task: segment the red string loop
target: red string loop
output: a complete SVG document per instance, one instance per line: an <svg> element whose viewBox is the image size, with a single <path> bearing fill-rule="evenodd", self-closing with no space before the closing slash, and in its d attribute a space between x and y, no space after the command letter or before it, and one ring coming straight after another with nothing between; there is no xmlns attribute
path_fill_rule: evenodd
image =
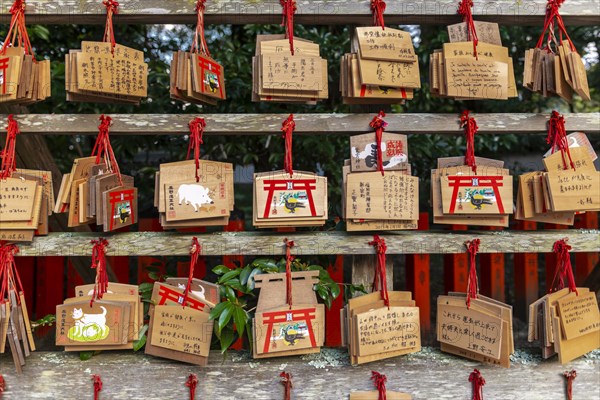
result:
<svg viewBox="0 0 600 400"><path fill-rule="evenodd" d="M10 44L13 47L23 47L24 54L28 55L32 55L35 62L35 57L30 42L25 23L25 12L26 8L24 0L15 0L10 9L10 13L12 14L10 26L0 52L3 56Z"/></svg>
<svg viewBox="0 0 600 400"><path fill-rule="evenodd" d="M16 170L16 138L20 131L17 122L13 118L12 113L8 118L7 134L4 148L0 154L0 158L2 158L0 169L0 179L6 179L11 177L13 172Z"/></svg>
<svg viewBox="0 0 600 400"><path fill-rule="evenodd" d="M476 255L479 251L480 239L473 239L475 240L465 242L466 244L469 260L469 272L467 284L467 295L466 302L467 308L470 308L470 302L472 298L477 298L479 293L478 280L476 266Z"/></svg>
<svg viewBox="0 0 600 400"><path fill-rule="evenodd" d="M555 275L549 292L551 292L555 289L556 291L564 289L566 280L570 292L574 292L578 295L577 287L575 282L569 251L573 248L567 244L568 238L564 238L555 242L553 246L553 252L558 254Z"/></svg>
<svg viewBox="0 0 600 400"><path fill-rule="evenodd" d="M196 388L198 381L196 374L190 374L185 384L189 389L190 393L190 400L195 400L195 396Z"/></svg>
<svg viewBox="0 0 600 400"><path fill-rule="evenodd" d="M6 389L6 383L2 375L0 375L0 396Z"/></svg>
<svg viewBox="0 0 600 400"><path fill-rule="evenodd" d="M483 387L486 383L485 379L482 376L478 369L474 369L470 375L469 380L472 384L472 400L483 400Z"/></svg>
<svg viewBox="0 0 600 400"><path fill-rule="evenodd" d="M560 149L564 168L567 171L569 167L575 171L575 165L571 157L568 142L565 125L565 121L564 116L560 114L556 111L552 111L548 126L548 134L546 140L547 144L551 144L551 152L553 153ZM567 157L569 161L567 163Z"/></svg>
<svg viewBox="0 0 600 400"><path fill-rule="evenodd" d="M205 120L202 118L196 118L190 121L188 125L190 131L188 149L186 159L190 157L191 152L193 152L196 168L195 174L196 182L200 181L199 171L200 167L200 145L203 144L203 135L206 124Z"/></svg>
<svg viewBox="0 0 600 400"><path fill-rule="evenodd" d="M387 393L385 383L386 385L387 379L386 375L381 374L375 371L372 371L371 381L372 380L373 380L375 386L379 393L378 394L378 400L386 400L387 398Z"/></svg>
<svg viewBox="0 0 600 400"><path fill-rule="evenodd" d="M96 156L95 164L100 164L102 160L106 165L108 171L117 175L120 186L123 186L122 176L110 141L109 129L112 124L112 117L103 115L98 119L101 121L98 127L99 131L96 141L92 150L92 156Z"/></svg>
<svg viewBox="0 0 600 400"><path fill-rule="evenodd" d="M554 26L557 25L559 29L559 34L560 44L564 43L561 37L566 36L571 51L576 52L576 49L569 36L559 11L560 6L564 3L564 0L548 0L546 8L546 12L543 30L536 45L537 48L542 48L545 36L548 35L548 43L550 43L550 38L554 37ZM552 50L548 44L545 48L550 52Z"/></svg>
<svg viewBox="0 0 600 400"><path fill-rule="evenodd" d="M197 53L210 57L210 52L209 52L207 43L205 38L204 19L205 6L206 0L197 0L195 8L197 15L197 21L195 34L192 42L192 46L191 51Z"/></svg>
<svg viewBox="0 0 600 400"><path fill-rule="evenodd" d="M106 0L102 2L106 8L107 17L106 18L105 31L103 37L103 42L111 42L111 51L114 56L114 50L116 43L114 34L113 19L113 15L118 13L119 2L113 0Z"/></svg>
<svg viewBox="0 0 600 400"><path fill-rule="evenodd" d="M572 370L570 371L566 371L562 374L567 380L566 384L567 386L566 390L567 392L567 400L571 400L573 399L572 394L572 386L577 374L576 370Z"/></svg>
<svg viewBox="0 0 600 400"><path fill-rule="evenodd" d="M463 17L463 22L465 22L467 26L467 40L473 42L473 48L474 58L478 59L477 51L478 39L475 27L472 13L473 1L471 0L460 0L457 12Z"/></svg>
<svg viewBox="0 0 600 400"><path fill-rule="evenodd" d="M291 55L294 55L294 47L293 43L294 31L294 15L297 10L297 5L295 0L280 0L280 3L283 8L283 17L282 21L281 26L285 26L285 37L289 39Z"/></svg>
<svg viewBox="0 0 600 400"><path fill-rule="evenodd" d="M285 237L284 242L286 246L286 301L291 310L292 307L292 277L291 264L294 258L291 254L291 248L295 246L294 242L289 240Z"/></svg>
<svg viewBox="0 0 600 400"><path fill-rule="evenodd" d="M108 241L102 237L97 240L92 240L90 244L93 244L92 253L92 261L91 268L96 270L96 275L93 293L90 302L90 307L92 307L94 301L102 298L108 289L108 278L106 266L106 249L109 245Z"/></svg>
<svg viewBox="0 0 600 400"><path fill-rule="evenodd" d="M383 14L386 8L386 4L384 0L371 0L371 9L373 16L373 26L380 26L384 31L385 27Z"/></svg>
<svg viewBox="0 0 600 400"><path fill-rule="evenodd" d="M374 117L370 124L369 124L371 128L375 129L376 142L377 150L377 168L381 173L383 177L384 174L383 162L382 139L382 134L387 126L389 124L382 118L387 115L381 110L378 115Z"/></svg>
<svg viewBox="0 0 600 400"><path fill-rule="evenodd" d="M185 309L187 302L188 296L191 290L191 287L194 274L195 267L197 264L198 259L201 252L201 246L198 241L197 237L192 237L192 245L190 251L190 257L191 255L189 274L188 279L185 290L184 289L182 304Z"/></svg>
<svg viewBox="0 0 600 400"><path fill-rule="evenodd" d="M284 371L280 373L280 377L282 378L281 382L284 387L284 395L283 399L286 400L291 400L291 390L293 386L292 381L292 375Z"/></svg>
<svg viewBox="0 0 600 400"><path fill-rule="evenodd" d="M293 175L292 152L292 136L296 126L293 114L290 114L286 120L282 124L281 132L282 131L284 132L282 136L285 142L284 170L292 177Z"/></svg>
<svg viewBox="0 0 600 400"><path fill-rule="evenodd" d="M94 400L98 400L99 398L99 393L102 389L103 385L100 375L93 374L92 377L93 384L94 390Z"/></svg>
<svg viewBox="0 0 600 400"><path fill-rule="evenodd" d="M5 300L4 299L12 290L18 293L23 292L23 288L14 258L15 255L18 254L19 250L18 246L4 241L0 241L0 302ZM17 301L20 305L20 296L17 296Z"/></svg>
<svg viewBox="0 0 600 400"><path fill-rule="evenodd" d="M465 165L470 166L475 174L477 171L475 156L475 143L474 138L479 129L477 124L475 118L471 117L468 110L465 110L462 114L460 118L461 127L464 129L466 138L466 146L465 159L464 161Z"/></svg>
<svg viewBox="0 0 600 400"><path fill-rule="evenodd" d="M375 269L374 279L372 287L372 291L380 290L382 299L384 302L385 306L389 308L389 296L387 287L386 268L386 255L387 247L384 239L374 234L373 240L368 244L374 247L378 258L378 263Z"/></svg>

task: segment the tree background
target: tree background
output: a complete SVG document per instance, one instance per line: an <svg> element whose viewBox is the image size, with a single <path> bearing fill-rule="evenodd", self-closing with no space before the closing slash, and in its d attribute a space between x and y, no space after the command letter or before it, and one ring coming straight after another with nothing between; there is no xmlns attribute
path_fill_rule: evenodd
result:
<svg viewBox="0 0 600 400"><path fill-rule="evenodd" d="M71 25L49 26L34 25L29 27L29 34L37 55L52 60L52 99L30 106L31 113L80 113L107 114L126 113L191 114L190 118L208 113L339 113L362 112L376 114L381 107L343 105L339 90L339 60L344 53L349 52L353 26L295 26L295 35L318 42L321 47L321 56L328 59L329 77L329 99L315 106L289 105L251 102L251 59L255 49L255 36L260 33L281 33L284 29L277 25L229 25L207 26L206 34L211 53L225 68L227 100L215 106L198 106L171 100L169 96L169 64L172 52L181 49L189 49L194 31L194 26L178 25L115 25L117 43L144 51L149 67L148 97L138 106L66 102L64 84L64 55L71 49L79 49L81 40L100 40L105 27L98 25ZM409 140L409 157L414 173L421 178L421 211L427 210L429 172L438 157L464 154L464 140L458 127L458 115L466 108L476 112L538 112L545 113L555 109L561 112L590 112L599 110L600 67L598 61L598 42L600 26L569 28L570 36L588 64L588 77L593 101L584 104L580 99L570 104L559 98L546 98L522 88L523 58L525 50L534 46L542 27L513 26L501 28L502 39L514 61L519 97L505 101L476 101L466 102L432 97L427 83L429 54L448 40L446 28L436 25L403 27L411 32L421 68L422 88L416 91L414 100L384 110L399 113L455 113L457 117L457 135L410 135ZM122 171L134 176L140 192L140 213L145 216L157 215L152 203L154 187L154 173L161 162L170 162L184 159L187 148L187 137L179 136L158 135L154 136L113 136L112 143ZM330 213L332 220L340 214L341 168L349 152L349 140L347 136L331 134L324 140L322 136L303 136L294 140L294 169L319 171L328 177ZM283 168L283 142L278 135L241 136L207 136L201 151L205 158L231 162L237 165L254 165L256 172ZM543 135L478 135L476 139L476 154L502 159L503 155L528 154L538 159L548 149ZM68 171L74 158L89 155L95 138L90 136L51 135L46 139L62 171ZM251 217L251 185L236 185L236 207ZM599 138L590 137L598 149ZM401 133L398 128L389 129Z"/></svg>

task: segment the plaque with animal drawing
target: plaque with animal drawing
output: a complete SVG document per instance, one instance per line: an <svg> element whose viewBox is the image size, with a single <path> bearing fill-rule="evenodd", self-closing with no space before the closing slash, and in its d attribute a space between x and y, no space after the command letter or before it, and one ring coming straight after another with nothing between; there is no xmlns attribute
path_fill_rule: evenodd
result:
<svg viewBox="0 0 600 400"><path fill-rule="evenodd" d="M466 176L456 175L454 176L440 176L443 211L444 214L511 214L513 211L512 192L512 176Z"/></svg>
<svg viewBox="0 0 600 400"><path fill-rule="evenodd" d="M194 182L190 183L165 184L164 188L167 209L166 216L167 221L174 221L229 216L229 198L224 177L221 179L214 178L198 183Z"/></svg>
<svg viewBox="0 0 600 400"><path fill-rule="evenodd" d="M129 319L130 306L125 303L116 303L104 301L96 301L90 306L90 301L81 301L68 304L58 305L56 309L56 346L88 346L92 344L104 345L123 344L123 339L128 340L123 334L123 326Z"/></svg>
<svg viewBox="0 0 600 400"><path fill-rule="evenodd" d="M352 136L350 140L351 152L351 168L352 172L363 171L373 171L377 170L377 163L378 151L374 133L370 133L360 135ZM384 132L382 135L382 141L381 145L382 153L382 163L384 170L404 170L408 168L408 148L406 135Z"/></svg>

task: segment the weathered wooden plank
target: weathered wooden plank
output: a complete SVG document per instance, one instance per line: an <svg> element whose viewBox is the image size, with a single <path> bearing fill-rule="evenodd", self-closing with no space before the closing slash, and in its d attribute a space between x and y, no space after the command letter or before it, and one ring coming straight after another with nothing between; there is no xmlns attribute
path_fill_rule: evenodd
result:
<svg viewBox="0 0 600 400"><path fill-rule="evenodd" d="M105 22L105 9L101 1L95 0L28 0L27 23L46 24L101 24ZM121 0L119 14L114 17L114 23L172 24L177 23L195 23L194 0ZM372 24L370 0L297 0L296 24ZM280 23L282 10L278 0L221 0L207 2L206 19L207 24L241 24L256 23L269 24ZM454 0L427 0L423 1L388 1L385 18L386 24L445 24L459 21L456 11L458 2ZM473 14L475 19L493 21L503 24L530 25L543 25L547 0L507 1L485 0L475 2ZM570 0L561 6L561 13L567 25L589 25L598 24L599 0ZM0 21L7 24L11 1L1 1L2 17Z"/></svg>
<svg viewBox="0 0 600 400"><path fill-rule="evenodd" d="M246 353L233 352L225 362L217 352L211 352L208 366L202 368L129 352L104 352L85 362L80 361L77 353L61 353L37 352L28 357L23 375L16 375L10 359L5 355L0 356L0 372L7 381L3 399L91 399L93 392L91 374L99 374L104 382L100 398L116 400L155 399L188 399L190 394L184 383L191 372L197 374L199 382L196 391L196 398L229 400L244 399L269 400L284 398L279 376L282 370L292 373L293 379L292 399L346 400L350 392L374 390L371 374L371 369L387 375L387 389L411 393L414 400L433 399L471 399L471 383L467 380L474 367L478 368L487 382L484 389L485 398L509 400L531 399L535 400L564 398L565 380L561 372L574 369L578 372L573 385L573 395L575 399L599 400L598 382L600 378L600 362L597 357L590 359L582 358L562 367L556 359L542 361L540 357L529 353L527 363L516 362L508 369L480 364L445 354L430 347L419 353L352 367L348 364L346 351L327 349L325 354L308 357L291 357L267 359L253 362Z"/></svg>
<svg viewBox="0 0 600 400"><path fill-rule="evenodd" d="M75 135L94 135L98 133L99 115L85 114L29 114L15 116L22 134ZM188 123L195 116L188 114L112 114L113 122L111 129L111 135L146 135L169 134L180 135L189 133ZM247 135L280 134L281 123L289 114L200 114L207 121L205 135ZM368 126L374 114L295 114L296 134L340 134L344 135L364 133L373 130ZM533 114L492 113L488 114L474 114L481 134L546 134L550 114ZM405 114L388 114L385 119L388 124L388 131L416 134L462 134L458 114L443 114L407 113ZM567 131L581 131L591 134L600 134L600 113L588 113L565 114L566 127ZM0 120L6 120L7 115L0 115Z"/></svg>
<svg viewBox="0 0 600 400"><path fill-rule="evenodd" d="M106 254L110 256L184 256L189 254L189 247L193 236L197 236L201 244L203 255L283 255L285 249L283 243L284 237L295 241L294 254L299 256L306 255L343 255L374 254L374 249L367 243L372 240L372 236L361 234L349 234L342 232L289 232L285 233L249 232L230 232L199 234L155 232L130 232L103 235L110 243ZM544 253L551 252L553 243L557 240L568 237L573 252L600 252L600 230L552 230L550 231L490 231L448 232L439 231L417 232L389 232L379 235L386 240L388 254L448 254L463 253L465 241L475 238L481 238L480 253ZM20 256L88 256L91 252L90 240L97 238L99 234L89 233L51 233L47 236L36 237L32 243L20 245Z"/></svg>
<svg viewBox="0 0 600 400"><path fill-rule="evenodd" d="M372 255L358 255L352 256L352 274L351 283L355 285L363 285L369 291L372 287L374 280L375 271L378 265L378 257L374 254ZM389 256L386 260L386 286L389 291L394 290L393 284L394 282L394 273L393 262Z"/></svg>

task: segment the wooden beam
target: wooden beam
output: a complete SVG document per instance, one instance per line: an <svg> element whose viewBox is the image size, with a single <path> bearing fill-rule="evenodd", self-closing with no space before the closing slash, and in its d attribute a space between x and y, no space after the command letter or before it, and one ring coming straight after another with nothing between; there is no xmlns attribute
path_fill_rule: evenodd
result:
<svg viewBox="0 0 600 400"><path fill-rule="evenodd" d="M99 115L91 114L30 114L15 116L22 134L67 135L94 135L98 133ZM112 114L113 124L110 131L112 135L152 135L165 134L178 135L189 134L188 122L195 116L191 114ZM202 114L207 123L205 135L249 135L280 134L281 123L289 114ZM373 130L368 126L374 114L295 114L296 127L295 134L329 135L334 134L348 135L368 132ZM463 130L459 128L459 114L444 114L406 113L404 114L388 114L385 119L388 124L387 131L411 134L462 134ZM546 134L550 113L540 114L491 113L487 114L474 114L481 134ZM582 131L588 134L600 134L600 113L587 113L565 114L566 127L567 131ZM7 115L0 115L0 121L6 120Z"/></svg>
<svg viewBox="0 0 600 400"><path fill-rule="evenodd" d="M101 1L95 0L53 0L27 0L27 22L31 24L104 24L106 10ZM120 2L119 12L114 18L115 24L168 24L195 23L194 0L124 0ZM372 25L372 17L369 0L297 0L297 8L295 23L309 25L355 24ZM222 0L206 2L206 24L279 24L281 20L282 8L278 0ZM456 0L424 0L420 1L389 1L384 15L386 25L403 24L445 24L459 22ZM543 25L547 0L509 1L484 0L475 2L473 13L476 20L485 20L507 25ZM599 7L599 0L570 0L563 4L560 11L567 26L571 25L593 25L598 23L597 15ZM1 15L0 22L6 24L10 19L9 10L13 0L1 1Z"/></svg>
<svg viewBox="0 0 600 400"><path fill-rule="evenodd" d="M373 248L367 243L372 240L372 235L350 234L342 232L229 232L196 234L188 233L142 232L101 234L111 243L106 252L110 256L188 256L190 244L193 236L197 236L202 246L203 255L284 255L283 239L288 238L295 242L294 254L298 256L313 255L350 255L373 254ZM451 232L438 231L420 232L388 232L380 235L386 242L389 254L456 254L465 252L464 242L475 237L481 238L480 253L547 253L552 251L552 245L556 240L568 237L573 252L600 252L600 230L551 230L549 231L504 231L500 232L486 231ZM88 256L91 251L90 239L99 238L98 233L51 233L47 236L36 237L31 244L20 244L20 256Z"/></svg>

